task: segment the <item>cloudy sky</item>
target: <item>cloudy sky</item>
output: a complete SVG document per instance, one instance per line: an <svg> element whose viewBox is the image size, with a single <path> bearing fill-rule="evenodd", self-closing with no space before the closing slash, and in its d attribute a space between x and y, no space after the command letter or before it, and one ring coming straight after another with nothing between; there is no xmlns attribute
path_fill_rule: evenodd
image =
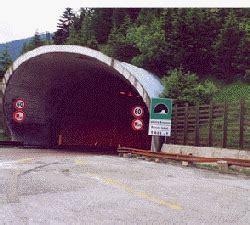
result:
<svg viewBox="0 0 250 225"><path fill-rule="evenodd" d="M39 32L43 32L47 31L54 32L59 18L66 7L70 7L77 11L81 7L139 7L186 7L190 7L197 6L195 7L218 6L238 7L242 6L245 7L249 7L249 1L241 0L227 0L223 1L217 0L187 0L156 0L152 1L144 0L40 0L42 1L34 0L0 0L0 6L1 10L0 15L0 43L4 43L9 41L16 40L33 36L36 30Z"/></svg>

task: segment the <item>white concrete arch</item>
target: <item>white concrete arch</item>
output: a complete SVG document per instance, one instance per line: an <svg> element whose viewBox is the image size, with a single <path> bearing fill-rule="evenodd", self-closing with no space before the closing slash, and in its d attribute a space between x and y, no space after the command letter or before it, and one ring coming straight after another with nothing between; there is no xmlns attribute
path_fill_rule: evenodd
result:
<svg viewBox="0 0 250 225"><path fill-rule="evenodd" d="M121 62L117 60L107 56L100 52L86 47L71 45L48 45L46 46L42 46L26 53L19 57L7 71L4 77L3 82L3 93L5 93L6 87L10 78L15 70L16 70L25 62L32 58L45 54L56 52L74 53L89 57L94 58L98 60L103 63L104 63L113 68L117 71L126 79L133 85L143 99L144 103L149 107L151 97L152 98L159 97L163 90L164 89L161 83L159 78L153 74L143 69L124 62Z"/></svg>

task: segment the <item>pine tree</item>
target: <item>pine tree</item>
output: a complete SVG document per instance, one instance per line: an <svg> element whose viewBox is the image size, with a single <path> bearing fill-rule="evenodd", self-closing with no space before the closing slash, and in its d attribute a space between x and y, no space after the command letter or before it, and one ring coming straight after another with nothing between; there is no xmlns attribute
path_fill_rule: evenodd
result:
<svg viewBox="0 0 250 225"><path fill-rule="evenodd" d="M233 10L231 10L227 16L225 18L225 22L218 36L214 42L213 46L214 52L214 56L213 67L214 71L219 79L221 79L225 81L232 81L237 77L235 76L237 73L237 69L234 64L234 59L236 54L239 47L241 36L239 28L239 23L237 19Z"/></svg>
<svg viewBox="0 0 250 225"><path fill-rule="evenodd" d="M36 31L33 37L30 42L26 43L23 44L23 48L22 49L21 54L23 54L36 48L46 44L50 44L45 41L40 39L42 38L41 37L39 33L37 32L39 31Z"/></svg>
<svg viewBox="0 0 250 225"><path fill-rule="evenodd" d="M202 79L208 76L226 80L231 80L236 77L237 78L249 77L249 35L244 30L249 24L249 10L245 9L193 9L189 8L171 9L104 9L81 8L80 14L76 15L71 14L72 10L68 8L64 13L58 25L58 29L54 38L56 44L73 44L85 46L99 50L122 61L126 61L145 68L161 76L171 69L182 67L184 72L190 71L197 74ZM26 48L30 46L23 46Z"/></svg>
<svg viewBox="0 0 250 225"><path fill-rule="evenodd" d="M113 9L106 8L102 9L103 8L98 8L93 10L92 21L90 29L93 30L94 35L95 33L96 40L98 44L102 44L106 42L107 42L112 26L112 21Z"/></svg>
<svg viewBox="0 0 250 225"><path fill-rule="evenodd" d="M6 72L7 70L11 65L12 64L12 60L10 56L7 48L5 48L0 54L0 78L2 78Z"/></svg>
<svg viewBox="0 0 250 225"><path fill-rule="evenodd" d="M126 37L128 42L139 49L140 54L139 54L132 59L132 63L138 66L143 67L154 72L155 73L161 75L166 71L165 64L166 66L164 54L165 50L165 38L164 25L164 21L163 10L162 12L155 17L151 15L154 19L150 22L145 18L146 24L142 24L139 26L133 26L129 29ZM139 15L140 23L142 23L143 19L142 15ZM145 14L146 17L150 15ZM142 10L141 13L145 13Z"/></svg>
<svg viewBox="0 0 250 225"><path fill-rule="evenodd" d="M71 45L80 45L82 44L81 42L81 38L79 30L78 32L77 30L73 25L70 29L69 34L69 36L66 42L66 44Z"/></svg>
<svg viewBox="0 0 250 225"><path fill-rule="evenodd" d="M39 47L43 45L43 43L41 39L40 34L39 35L38 31L36 31L34 36L32 40L34 48L35 48Z"/></svg>
<svg viewBox="0 0 250 225"><path fill-rule="evenodd" d="M61 45L59 44L64 44L69 36L70 28L74 21L75 15L72 8L66 8L63 14L59 20L59 22L57 25L58 28L54 35L53 39L55 44Z"/></svg>
<svg viewBox="0 0 250 225"><path fill-rule="evenodd" d="M93 9L90 9L86 10L84 19L83 19L80 32L81 41L81 45L89 47L94 49L98 49L96 37L95 32L93 28L93 21L94 11Z"/></svg>

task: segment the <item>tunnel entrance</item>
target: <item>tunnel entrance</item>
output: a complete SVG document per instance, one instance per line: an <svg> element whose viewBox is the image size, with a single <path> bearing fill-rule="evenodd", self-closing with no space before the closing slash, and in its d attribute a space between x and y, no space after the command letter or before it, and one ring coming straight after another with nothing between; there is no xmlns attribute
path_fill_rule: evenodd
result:
<svg viewBox="0 0 250 225"><path fill-rule="evenodd" d="M44 46L25 54L16 60L11 68L6 74L4 80L4 112L7 125L10 131L12 140L24 142L25 145L32 146L52 147L63 146L108 147L124 146L137 148L152 149L159 149L158 140L155 136L151 142L151 136L147 135L149 117L148 106L152 97L158 97L163 89L158 78L146 71L126 63L123 63L106 56L101 53L84 47L74 46ZM26 120L19 124L13 120L12 115L16 110L12 105L19 97L27 103L24 110ZM137 131L133 129L131 123L134 118L131 111L134 106L141 106L144 110L143 121L144 129Z"/></svg>
<svg viewBox="0 0 250 225"><path fill-rule="evenodd" d="M149 119L148 110L140 95L134 90L132 86L123 80L116 77L109 76L106 74L98 75L98 78L91 76L91 80L80 82L72 86L71 90L66 93L62 102L58 109L57 116L57 140L57 144L64 146L82 146L89 147L112 148L120 146L126 146L138 148L150 149L151 140L147 133L148 119ZM138 105L142 106L145 112L143 116L144 126L142 130L135 131L131 125L133 119L134 119L131 113L132 108Z"/></svg>

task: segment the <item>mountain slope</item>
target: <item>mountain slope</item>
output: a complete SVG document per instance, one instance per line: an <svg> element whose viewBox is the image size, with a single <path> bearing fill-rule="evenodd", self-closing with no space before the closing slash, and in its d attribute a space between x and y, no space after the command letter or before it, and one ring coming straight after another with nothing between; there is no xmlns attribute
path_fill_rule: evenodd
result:
<svg viewBox="0 0 250 225"><path fill-rule="evenodd" d="M29 41L31 40L31 36L30 38L23 39L11 41L12 42L8 42L4 44L0 44L0 52L1 52L7 47L9 53L13 61L20 56L22 48L24 43Z"/></svg>
<svg viewBox="0 0 250 225"><path fill-rule="evenodd" d="M21 54L21 53L24 43L31 41L32 37L29 37L25 39L16 40L5 43L0 44L0 52L1 52L7 47L9 53L13 61L17 59ZM41 39L44 40L46 39L46 34L40 34Z"/></svg>

